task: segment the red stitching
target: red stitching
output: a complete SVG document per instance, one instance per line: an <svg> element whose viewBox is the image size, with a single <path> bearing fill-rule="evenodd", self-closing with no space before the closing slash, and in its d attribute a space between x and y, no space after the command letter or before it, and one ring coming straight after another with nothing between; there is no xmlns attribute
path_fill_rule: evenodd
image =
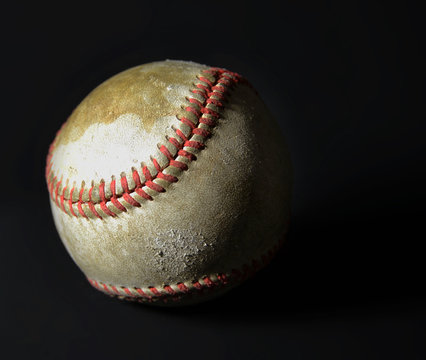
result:
<svg viewBox="0 0 426 360"><path fill-rule="evenodd" d="M86 214L84 212L82 208L82 202L80 201L78 201L77 205L78 211L82 217L87 218L88 218Z"/></svg>
<svg viewBox="0 0 426 360"><path fill-rule="evenodd" d="M139 174L137 171L138 170L133 170L132 175L134 181L136 186L136 188L138 188L142 186Z"/></svg>
<svg viewBox="0 0 426 360"><path fill-rule="evenodd" d="M188 98L188 101L191 103L193 103L197 105L201 108L203 107L203 103L202 103L198 100L194 98Z"/></svg>
<svg viewBox="0 0 426 360"><path fill-rule="evenodd" d="M188 168L187 164L184 163L179 161L173 160L171 160L169 165L180 169L183 170L187 170Z"/></svg>
<svg viewBox="0 0 426 360"><path fill-rule="evenodd" d="M208 98L208 94L204 91L198 90L199 89L195 89L191 91L192 93L201 95L202 96L206 99Z"/></svg>
<svg viewBox="0 0 426 360"><path fill-rule="evenodd" d="M148 181L152 181L153 179L153 177L150 172L147 166L144 166L142 170L146 180Z"/></svg>
<svg viewBox="0 0 426 360"><path fill-rule="evenodd" d="M77 215L74 213L72 200L73 194L75 188L73 186L70 192L68 203L70 210L71 214L76 217Z"/></svg>
<svg viewBox="0 0 426 360"><path fill-rule="evenodd" d="M164 288L169 294L174 295L175 293L175 292L169 285L165 285Z"/></svg>
<svg viewBox="0 0 426 360"><path fill-rule="evenodd" d="M183 156L189 159L190 160L196 160L196 156L193 154L187 151L182 149L183 150L179 150L178 155Z"/></svg>
<svg viewBox="0 0 426 360"><path fill-rule="evenodd" d="M153 164L157 171L158 172L160 172L162 170L161 167L158 162L155 158L152 158L151 160Z"/></svg>
<svg viewBox="0 0 426 360"><path fill-rule="evenodd" d="M210 90L210 88L206 86L201 84L198 84L195 86L202 90L206 91L208 93Z"/></svg>
<svg viewBox="0 0 426 360"><path fill-rule="evenodd" d="M128 288L124 287L123 288L123 289L126 293L127 294L131 297L135 297L134 296L130 291Z"/></svg>
<svg viewBox="0 0 426 360"><path fill-rule="evenodd" d="M143 290L139 288L135 288L138 293L143 297L146 298L151 299L151 296L147 295Z"/></svg>
<svg viewBox="0 0 426 360"><path fill-rule="evenodd" d="M88 278L90 284L97 289L113 296L123 296L127 300L142 300L150 302L155 301L161 301L166 302L170 299L175 300L179 300L182 294L188 294L195 293L202 294L205 289L212 288L218 286L225 286L240 282L247 280L249 276L253 275L254 273L267 265L278 251L284 242L284 237L279 242L257 259L253 259L251 262L244 264L238 269L232 269L230 274L219 273L213 276L205 276L198 280L191 282L191 289L182 282L175 283L175 289L170 285L163 285L162 287L154 286L148 286L145 291L141 288L135 287L132 288L139 294L140 298L125 287L120 287L128 296L124 295L118 291L116 286L101 283L101 287L96 280ZM148 289L154 296L149 296L146 292ZM109 288L113 290L112 292ZM162 289L165 291L160 291Z"/></svg>
<svg viewBox="0 0 426 360"><path fill-rule="evenodd" d="M112 191L112 196L110 200L115 207L124 212L128 211L127 210L117 199L116 192L116 181L114 178L111 182L110 187L111 193Z"/></svg>
<svg viewBox="0 0 426 360"><path fill-rule="evenodd" d="M115 286L111 285L112 290L113 290L116 294L121 295L121 294L117 289Z"/></svg>
<svg viewBox="0 0 426 360"><path fill-rule="evenodd" d="M102 202L105 202L106 200L105 196L105 192L104 187L105 189L105 183L102 181L99 186L99 195L101 199Z"/></svg>
<svg viewBox="0 0 426 360"><path fill-rule="evenodd" d="M55 202L58 207L59 207L58 196L59 196L58 193L59 187L62 182L62 180L61 180L59 181L58 181L56 186L55 189Z"/></svg>
<svg viewBox="0 0 426 360"><path fill-rule="evenodd" d="M61 209L66 213L66 211L64 205L64 195L67 188L67 184L63 189L60 198Z"/></svg>
<svg viewBox="0 0 426 360"><path fill-rule="evenodd" d="M110 190L112 194L112 197L116 197L116 181L114 178L111 182L110 186Z"/></svg>
<svg viewBox="0 0 426 360"><path fill-rule="evenodd" d="M178 178L174 176L166 174L162 173L164 172L159 172L161 173L158 173L157 177L161 179L165 180L169 182L177 182L178 180Z"/></svg>
<svg viewBox="0 0 426 360"><path fill-rule="evenodd" d="M188 140L189 141L186 141L184 145L185 147L189 147L197 149L202 149L204 146L204 144L200 142L196 141L192 141Z"/></svg>
<svg viewBox="0 0 426 360"><path fill-rule="evenodd" d="M161 296L161 293L154 287L149 287L149 290L156 296Z"/></svg>
<svg viewBox="0 0 426 360"><path fill-rule="evenodd" d="M53 165L53 163L51 163L51 159L53 155L53 142L49 147L49 151L48 155L46 159L46 163L45 174L46 179L48 179L51 169Z"/></svg>
<svg viewBox="0 0 426 360"><path fill-rule="evenodd" d="M219 281L220 281L224 284L227 284L228 283L228 279L226 275L224 274L218 274L217 276Z"/></svg>
<svg viewBox="0 0 426 360"><path fill-rule="evenodd" d="M153 200L153 198L149 195L142 189L137 189L135 190L138 195L148 200Z"/></svg>
<svg viewBox="0 0 426 360"><path fill-rule="evenodd" d="M211 287L215 285L214 284L212 280L208 277L205 277L203 280L207 287Z"/></svg>
<svg viewBox="0 0 426 360"><path fill-rule="evenodd" d="M131 205L136 207L140 207L142 205L134 199L129 195L129 189L127 179L125 176L123 176L120 181L121 181L121 184L124 191L123 195L122 195L124 200ZM140 179L139 182L140 184Z"/></svg>
<svg viewBox="0 0 426 360"><path fill-rule="evenodd" d="M216 92L212 92L212 93L208 95L218 97L219 99L224 100L225 100L225 96L224 93L218 91L214 91Z"/></svg>
<svg viewBox="0 0 426 360"><path fill-rule="evenodd" d="M193 283L194 288L198 289L196 290L201 290L203 288L201 284L199 284L201 283L197 281Z"/></svg>
<svg viewBox="0 0 426 360"><path fill-rule="evenodd" d="M117 199L116 197L112 197L110 200L115 207L124 212L128 211L127 210Z"/></svg>
<svg viewBox="0 0 426 360"><path fill-rule="evenodd" d="M207 104L213 104L219 107L221 107L224 105L221 102L213 98L208 98L206 101Z"/></svg>
<svg viewBox="0 0 426 360"><path fill-rule="evenodd" d="M196 125L190 120L185 117L183 117L179 120L183 123L187 125L191 128L191 130L195 129Z"/></svg>
<svg viewBox="0 0 426 360"><path fill-rule="evenodd" d="M96 210L94 204L91 202L88 203L89 207L89 208L95 216L102 220L102 218Z"/></svg>
<svg viewBox="0 0 426 360"><path fill-rule="evenodd" d="M182 147L178 140L176 140L176 139L172 137L168 139L170 143L178 149L180 149ZM171 162L174 159L170 159Z"/></svg>
<svg viewBox="0 0 426 360"><path fill-rule="evenodd" d="M129 193L129 191L127 179L124 175L120 180L121 184L122 187L125 193Z"/></svg>
<svg viewBox="0 0 426 360"><path fill-rule="evenodd" d="M226 91L225 87L220 85L217 85L213 87L212 88L213 91L216 90L223 93Z"/></svg>
<svg viewBox="0 0 426 360"><path fill-rule="evenodd" d="M200 128L197 128L192 131L193 135L194 134L200 135L207 138L208 137L210 136L210 132L208 130Z"/></svg>
<svg viewBox="0 0 426 360"><path fill-rule="evenodd" d="M81 202L82 201L82 197L84 192L84 184L83 186L80 190L79 195L79 201Z"/></svg>
<svg viewBox="0 0 426 360"><path fill-rule="evenodd" d="M103 212L107 213L106 214L110 216L114 217L118 216L115 213L110 210L109 209L104 201L103 200L100 204L100 206Z"/></svg>
<svg viewBox="0 0 426 360"><path fill-rule="evenodd" d="M210 80L202 76L197 77L202 81L205 82L211 87L214 85Z"/></svg>
<svg viewBox="0 0 426 360"><path fill-rule="evenodd" d="M196 160L196 156L190 152L182 149L184 146L201 150L206 145L201 141L197 141L190 139L194 134L207 139L212 133L207 129L198 126L202 124L213 127L220 116L219 112L205 106L211 104L218 108L223 108L223 101L228 90L243 79L238 74L219 68L210 68L201 72L212 75L216 80L212 81L202 75L197 77L202 83L194 84L195 88L190 92L201 96L204 101L193 98L186 98L191 105L183 108L188 113L188 117L183 116L178 119L191 128L191 136L187 137L181 129L174 129L176 135L182 142L173 137L167 138L169 142L178 150L174 156L165 145L161 145L159 149L169 162L162 168L155 158L150 158L157 172L154 176L147 167L143 165L142 172L145 178L143 183L137 170L132 167L132 176L135 184L135 188L129 189L127 179L124 175L120 180L123 190L123 194L117 195L115 187L115 178L110 182L111 197L107 198L105 194L105 184L103 179L98 186L100 199L96 201L92 199L93 185L89 191L89 200L83 202L84 184L82 184L77 202L73 200L74 187L70 188L69 199L64 198L67 185L61 189L62 181L52 172L52 158L55 146L54 142L50 145L46 161L46 179L51 199L65 212L65 201L69 208L69 214L76 217L79 215L83 217L88 218L83 209L83 205L87 205L91 213L98 218L103 219L94 206L99 203L102 211L109 216L116 218L117 214L108 208L107 203L111 202L120 212L127 212L126 207L117 200L121 197L132 206L138 207L142 205L132 197L130 193L134 192L143 198L149 200L153 200L152 196L146 193L142 188L146 186L156 192L164 192L165 188L153 182L157 177L168 182L176 182L179 178L162 172L166 167L171 166L184 170L189 169L186 163L176 160L179 155L191 161ZM77 204L78 213L74 213L73 204ZM189 120L195 116L197 120Z"/></svg>
<svg viewBox="0 0 426 360"><path fill-rule="evenodd" d="M100 206L103 212L110 216L114 217L118 216L108 208L106 204L107 198L106 200L105 193L105 182L104 184L103 180L99 186L99 195L101 199L101 201Z"/></svg>
<svg viewBox="0 0 426 360"><path fill-rule="evenodd" d="M177 129L175 130L177 135L181 138L182 141L186 141L188 140L187 138L180 129Z"/></svg>
<svg viewBox="0 0 426 360"><path fill-rule="evenodd" d="M172 160L173 160L173 156L170 152L166 147L167 146L161 145L160 149L159 150L167 157L169 161Z"/></svg>
<svg viewBox="0 0 426 360"><path fill-rule="evenodd" d="M215 126L215 121L213 119L205 118L207 117L203 117L200 119L200 123L206 124L207 125L211 127Z"/></svg>
<svg viewBox="0 0 426 360"><path fill-rule="evenodd" d="M52 201L53 199L54 201L53 194L54 183L57 178L57 176L54 176L50 185L50 189L49 191Z"/></svg>
<svg viewBox="0 0 426 360"><path fill-rule="evenodd" d="M141 204L131 197L128 193L124 193L123 196L124 200L131 205L136 207L140 207L141 205Z"/></svg>
<svg viewBox="0 0 426 360"><path fill-rule="evenodd" d="M227 77L225 77L223 76L220 81L220 84L228 86L232 86L231 78Z"/></svg>
<svg viewBox="0 0 426 360"><path fill-rule="evenodd" d="M179 289L180 290L183 292L188 292L189 290L186 285L182 283L178 283L177 286Z"/></svg>
<svg viewBox="0 0 426 360"><path fill-rule="evenodd" d="M151 181L147 181L146 184L146 186L153 190L157 192L165 192L165 189L161 186Z"/></svg>
<svg viewBox="0 0 426 360"><path fill-rule="evenodd" d="M93 202L92 201L92 193L94 186L93 184L89 191L89 203L88 201L89 208L94 215L102 220L102 218L96 210Z"/></svg>
<svg viewBox="0 0 426 360"><path fill-rule="evenodd" d="M87 219L88 218L86 214L84 212L82 208L82 198L84 190L84 187L82 187L79 194L79 199L77 205L78 210L79 212L83 217Z"/></svg>
<svg viewBox="0 0 426 360"><path fill-rule="evenodd" d="M208 114L216 118L219 118L219 114L217 112L207 108L202 108L201 111L203 114Z"/></svg>
<svg viewBox="0 0 426 360"><path fill-rule="evenodd" d="M200 111L194 108L195 107L188 106L184 109L187 111L194 114L196 117L197 115L197 119L200 115Z"/></svg>

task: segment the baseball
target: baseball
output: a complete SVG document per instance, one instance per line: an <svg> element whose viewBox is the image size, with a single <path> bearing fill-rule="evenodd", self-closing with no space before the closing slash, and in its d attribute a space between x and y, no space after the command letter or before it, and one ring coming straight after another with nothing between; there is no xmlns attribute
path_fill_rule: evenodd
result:
<svg viewBox="0 0 426 360"><path fill-rule="evenodd" d="M190 62L166 60L134 67L111 77L92 91L76 108L58 132L47 154L46 177L54 222L64 246L94 288L117 298L162 305L182 305L200 302L222 294L240 283L268 263L285 237L289 222L292 176L289 155L279 127L252 86L241 76L231 71Z"/></svg>

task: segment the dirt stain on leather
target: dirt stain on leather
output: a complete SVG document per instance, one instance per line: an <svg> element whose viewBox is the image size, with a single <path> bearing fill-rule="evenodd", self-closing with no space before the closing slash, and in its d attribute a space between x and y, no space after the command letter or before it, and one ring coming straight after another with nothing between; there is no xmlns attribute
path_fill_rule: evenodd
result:
<svg viewBox="0 0 426 360"><path fill-rule="evenodd" d="M170 84L188 85L190 89L195 76L188 73L189 69L183 62L168 61L143 65L129 69L110 78L93 90L77 107L72 113L56 139L56 143L66 144L69 142L78 140L84 133L88 127L94 124L108 124L115 121L121 114L130 113L138 115L142 120L144 129L148 132L152 129L156 119L173 114L177 109L171 107L167 94L170 89ZM182 95L182 105L186 99Z"/></svg>

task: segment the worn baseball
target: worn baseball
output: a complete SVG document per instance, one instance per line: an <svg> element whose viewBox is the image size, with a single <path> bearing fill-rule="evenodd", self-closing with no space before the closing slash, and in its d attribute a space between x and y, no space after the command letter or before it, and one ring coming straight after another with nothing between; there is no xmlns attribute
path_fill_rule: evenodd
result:
<svg viewBox="0 0 426 360"><path fill-rule="evenodd" d="M221 294L240 283L269 262L285 237L289 221L292 174L289 155L279 127L252 86L240 75L230 71L189 62L167 60L134 67L110 78L93 90L77 107L58 132L49 150L46 168L46 176L54 221L61 239L72 258L95 288L111 296L160 305L180 305L203 301ZM246 296L253 296L259 289L254 289Z"/></svg>

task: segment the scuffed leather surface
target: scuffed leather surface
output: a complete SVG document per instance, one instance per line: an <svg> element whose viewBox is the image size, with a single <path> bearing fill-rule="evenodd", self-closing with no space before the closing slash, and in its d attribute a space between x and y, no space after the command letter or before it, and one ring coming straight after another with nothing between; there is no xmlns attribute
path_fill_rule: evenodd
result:
<svg viewBox="0 0 426 360"><path fill-rule="evenodd" d="M152 201L145 201L140 208L133 207L113 218L97 219L85 219L64 214L51 199L53 216L62 241L74 260L87 277L117 286L136 287L156 286L194 279L213 273L231 271L265 252L281 239L286 230L290 213L291 167L288 152L278 126L253 89L245 84L238 84L230 93L221 117L204 149L174 184ZM203 67L197 64L167 61L145 65L152 69L150 76L138 79L134 95L127 96L126 84L136 82L131 72L117 75L115 81L106 82L77 108L55 142L56 146L79 140L89 126L98 124L113 124L118 117L126 113L135 113L142 120L144 129L162 141L166 131L155 127L156 119L169 115L174 118L184 100L185 87L188 91ZM72 171L67 172L80 181L79 173L80 160L74 158L69 159L53 159L54 166L66 172L67 161L72 161ZM182 100L164 100L161 94L170 85L169 80L182 91ZM141 92L151 101L138 106L133 103L132 96L142 99ZM110 139L94 136L93 143L102 148ZM133 164L135 159L129 158L116 175ZM102 91L111 94L112 101L106 101L98 94ZM139 162L151 154L140 154Z"/></svg>

